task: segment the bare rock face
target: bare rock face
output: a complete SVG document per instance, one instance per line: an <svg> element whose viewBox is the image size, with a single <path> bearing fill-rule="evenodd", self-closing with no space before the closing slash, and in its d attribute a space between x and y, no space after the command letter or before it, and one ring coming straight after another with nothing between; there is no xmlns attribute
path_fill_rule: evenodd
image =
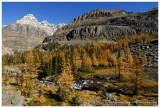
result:
<svg viewBox="0 0 160 108"><path fill-rule="evenodd" d="M89 13L85 13L84 15L76 17L71 23L67 25L56 31L53 35L53 36L46 37L43 42L62 41L74 40L83 39L83 40L86 39L104 39L112 41L112 40L116 41L123 38L124 35L128 35L131 36L136 34L140 32L146 32L150 33L154 32L155 36L158 36L158 8L153 8L155 9L152 9L143 13L139 13L127 12L123 10L116 9L112 10L94 10Z"/></svg>
<svg viewBox="0 0 160 108"><path fill-rule="evenodd" d="M19 49L23 51L23 50L25 51L30 49L42 43L45 37L53 35L53 32L54 34L56 30L64 26L66 24L62 24L64 23L58 25L50 24L46 21L38 22L34 15L30 14L28 14L21 19L11 24L2 27L2 36L3 36L2 40L4 47L5 47L9 48L13 50L17 50Z"/></svg>
<svg viewBox="0 0 160 108"><path fill-rule="evenodd" d="M15 53L10 49L2 46L2 55L4 55L9 54L10 55Z"/></svg>

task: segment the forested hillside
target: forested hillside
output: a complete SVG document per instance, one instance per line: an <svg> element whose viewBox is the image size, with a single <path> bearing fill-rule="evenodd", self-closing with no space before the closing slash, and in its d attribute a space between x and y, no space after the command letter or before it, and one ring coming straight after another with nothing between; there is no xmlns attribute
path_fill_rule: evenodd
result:
<svg viewBox="0 0 160 108"><path fill-rule="evenodd" d="M155 77L151 80L147 78L150 73L150 68L145 67L149 65L147 61L148 57L142 52L140 47L137 47L136 53L131 53L130 47L137 44L144 45L156 40L155 36L148 34L141 34L143 33L135 35L137 36L129 38L126 34L124 37L126 38L118 40L117 42L107 43L100 42L96 44L90 43L83 45L78 45L64 46L60 47L58 43L50 43L45 46L45 50L37 48L33 48L32 50L25 52L16 52L12 55L6 55L2 57L3 61L2 66L3 64L3 84L6 85L9 83L16 85L21 90L23 95L27 97L32 97L35 93L32 91L39 90L38 97L33 98L32 102L29 102L24 105L57 105L64 101L68 105L83 105L85 101L86 96L83 96L83 90L88 90L95 95L96 99L102 98L99 104L96 102L89 102L93 99L88 99L88 104L99 105L111 105L105 100L111 100L115 102L119 102L123 101L119 98L124 98L125 101L131 102L130 105L135 105L134 100L138 99L140 95L143 100L147 96L156 97L153 99L157 99L158 87L157 80L156 82ZM11 73L7 73L5 72L14 71L7 68L6 65L18 68L21 72L14 72L15 74L16 81L11 83L9 79L11 78ZM51 104L51 100L52 98L55 102ZM84 101L78 101L78 99L82 99ZM127 105L123 103L118 105ZM155 61L154 64L158 64ZM155 69L157 67L151 67ZM116 97L115 93L118 94ZM138 105L138 103L135 104Z"/></svg>

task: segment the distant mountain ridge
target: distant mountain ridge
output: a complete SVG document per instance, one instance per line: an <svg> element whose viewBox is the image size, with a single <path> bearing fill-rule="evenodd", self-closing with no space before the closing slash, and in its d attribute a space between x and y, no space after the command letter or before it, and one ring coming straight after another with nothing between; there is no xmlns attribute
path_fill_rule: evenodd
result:
<svg viewBox="0 0 160 108"><path fill-rule="evenodd" d="M143 33L147 32L150 33L154 32L155 36L159 37L158 36L158 8L155 8L148 11L140 13L127 12L123 10L118 9L108 10L101 10L97 9L92 11L89 13L85 13L82 15L77 17L69 24L56 31L53 35L53 36L46 37L43 42L45 43L48 42L61 41L80 40L91 39L89 40L96 39L102 39L110 41L114 40L115 41L116 41L123 38L126 34L127 35L131 36L141 32Z"/></svg>
<svg viewBox="0 0 160 108"><path fill-rule="evenodd" d="M33 26L38 27L45 30L46 33L47 31L48 35L53 35L53 34L57 29L62 27L63 26L67 24L61 23L57 25L51 24L50 24L45 20L41 22L38 22L38 21L33 14L27 14L27 15L22 18L22 19L15 22L16 23L21 24L25 24Z"/></svg>
<svg viewBox="0 0 160 108"><path fill-rule="evenodd" d="M7 47L13 50L23 50L25 51L30 49L42 43L45 37L53 35L56 31L58 29L62 28L62 27L67 24L61 23L57 25L51 24L50 24L45 20L41 22L38 22L37 18L32 14L28 14L21 19L11 24L3 26L2 29L2 34L3 38L2 39L4 47Z"/></svg>

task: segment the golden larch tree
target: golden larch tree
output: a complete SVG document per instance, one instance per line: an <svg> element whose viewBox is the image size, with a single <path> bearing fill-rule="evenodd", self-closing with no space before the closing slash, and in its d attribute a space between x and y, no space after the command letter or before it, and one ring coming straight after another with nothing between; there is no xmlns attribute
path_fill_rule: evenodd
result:
<svg viewBox="0 0 160 108"><path fill-rule="evenodd" d="M131 48L127 47L125 53L125 57L126 61L130 64L132 64L133 60L130 49Z"/></svg>
<svg viewBox="0 0 160 108"><path fill-rule="evenodd" d="M32 75L36 72L36 68L35 63L33 52L31 49L29 52L28 51L25 57L26 65L28 66L26 66L29 70L31 75Z"/></svg>
<svg viewBox="0 0 160 108"><path fill-rule="evenodd" d="M85 51L83 51L82 58L82 66L84 67L88 67L89 69L92 65L92 61L90 57L89 57Z"/></svg>
<svg viewBox="0 0 160 108"><path fill-rule="evenodd" d="M73 79L74 79L71 69L70 63L68 59L66 60L63 59L62 66L62 72L60 76L58 81L59 85L60 86L58 95L60 96L62 100L66 101L66 102L71 100L72 98L73 89L71 88L74 86Z"/></svg>
<svg viewBox="0 0 160 108"><path fill-rule="evenodd" d="M131 73L132 71L132 76L131 77L134 84L134 93L135 95L139 95L140 91L139 93L142 84L142 80L143 72L142 63L141 65L140 61L137 56L135 56L134 61L132 66L132 70Z"/></svg>
<svg viewBox="0 0 160 108"><path fill-rule="evenodd" d="M77 71L79 67L80 69L82 62L81 57L79 52L78 52L77 48L74 48L72 59L72 67L76 74L77 74Z"/></svg>
<svg viewBox="0 0 160 108"><path fill-rule="evenodd" d="M96 67L98 66L98 62L96 57L94 53L93 52L92 59L92 65Z"/></svg>

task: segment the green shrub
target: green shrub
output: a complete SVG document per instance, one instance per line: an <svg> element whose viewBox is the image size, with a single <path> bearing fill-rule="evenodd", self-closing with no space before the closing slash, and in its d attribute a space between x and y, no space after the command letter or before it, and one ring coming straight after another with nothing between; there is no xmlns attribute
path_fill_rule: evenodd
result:
<svg viewBox="0 0 160 108"><path fill-rule="evenodd" d="M19 85L18 90L22 90L22 88L24 87L20 86Z"/></svg>
<svg viewBox="0 0 160 108"><path fill-rule="evenodd" d="M102 91L102 95L105 95L107 92L105 88L103 88Z"/></svg>
<svg viewBox="0 0 160 108"><path fill-rule="evenodd" d="M126 82L128 81L124 79L120 79L120 82Z"/></svg>
<svg viewBox="0 0 160 108"><path fill-rule="evenodd" d="M69 87L69 89L71 92L72 94L74 90L72 90L74 89Z"/></svg>
<svg viewBox="0 0 160 108"><path fill-rule="evenodd" d="M76 79L83 78L88 74L90 73L84 72L79 72L81 71L77 72L77 74L74 74L74 76Z"/></svg>
<svg viewBox="0 0 160 108"><path fill-rule="evenodd" d="M31 100L29 104L31 106L35 106L36 103L32 100Z"/></svg>
<svg viewBox="0 0 160 108"><path fill-rule="evenodd" d="M47 45L43 46L41 47L46 50L53 51L57 48L59 48L60 44L56 42L57 43L48 43Z"/></svg>
<svg viewBox="0 0 160 108"><path fill-rule="evenodd" d="M41 86L38 87L41 89Z"/></svg>
<svg viewBox="0 0 160 108"><path fill-rule="evenodd" d="M72 98L73 105L74 104L78 104L78 95L76 93L75 97Z"/></svg>
<svg viewBox="0 0 160 108"><path fill-rule="evenodd" d="M32 87L30 83L27 85L26 86L26 90L32 90Z"/></svg>
<svg viewBox="0 0 160 108"><path fill-rule="evenodd" d="M51 80L56 81L58 81L59 77L59 74L58 74L53 77L51 77Z"/></svg>
<svg viewBox="0 0 160 108"><path fill-rule="evenodd" d="M40 89L39 91L38 89L39 95L40 97L42 93L42 89Z"/></svg>
<svg viewBox="0 0 160 108"><path fill-rule="evenodd" d="M123 78L125 77L121 76L120 80L117 82L127 82L127 80Z"/></svg>
<svg viewBox="0 0 160 108"><path fill-rule="evenodd" d="M103 65L100 65L97 67L94 66L94 69L97 70L103 69L107 69L110 68Z"/></svg>
<svg viewBox="0 0 160 108"><path fill-rule="evenodd" d="M63 102L64 102L66 98L67 94L65 91L62 93L61 100Z"/></svg>
<svg viewBox="0 0 160 108"><path fill-rule="evenodd" d="M91 73L95 73L95 71L93 67L82 67L78 69L78 71L83 72Z"/></svg>
<svg viewBox="0 0 160 108"><path fill-rule="evenodd" d="M36 87L40 86L38 85L40 84L36 83Z"/></svg>
<svg viewBox="0 0 160 108"><path fill-rule="evenodd" d="M32 95L32 91L30 89L27 94L27 97L31 97Z"/></svg>

